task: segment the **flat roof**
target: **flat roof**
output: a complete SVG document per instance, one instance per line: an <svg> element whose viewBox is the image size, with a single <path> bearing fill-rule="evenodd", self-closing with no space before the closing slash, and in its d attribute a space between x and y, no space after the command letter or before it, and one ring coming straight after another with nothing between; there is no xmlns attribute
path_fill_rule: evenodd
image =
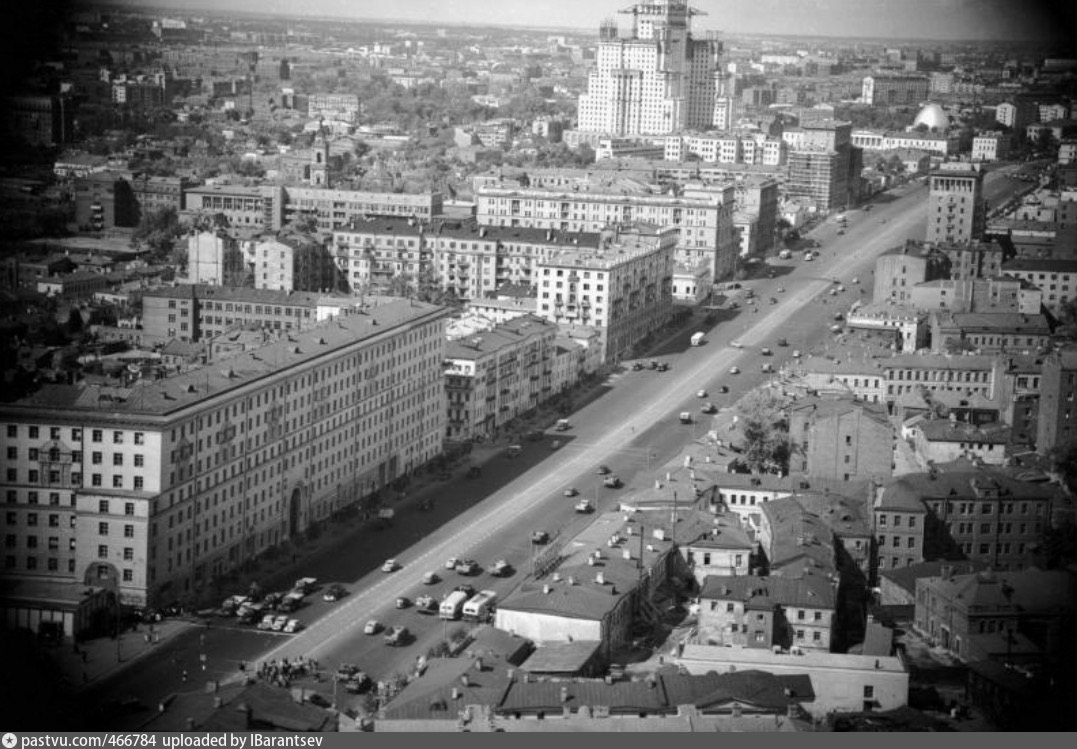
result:
<svg viewBox="0 0 1077 749"><path fill-rule="evenodd" d="M721 646L686 644L680 656L675 659L679 662L695 661L729 667L745 665L765 671L770 667L797 668L816 670L849 670L894 673L907 673L904 663L899 657L830 653L806 649L800 654L783 653L775 654L771 650L758 648L729 648Z"/></svg>

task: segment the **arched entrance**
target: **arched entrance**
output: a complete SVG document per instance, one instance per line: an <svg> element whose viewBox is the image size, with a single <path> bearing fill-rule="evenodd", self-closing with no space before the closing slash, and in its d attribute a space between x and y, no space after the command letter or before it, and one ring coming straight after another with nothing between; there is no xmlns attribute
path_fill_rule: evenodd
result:
<svg viewBox="0 0 1077 749"><path fill-rule="evenodd" d="M297 535L299 528L301 493L301 488L295 488L292 493L289 504L288 525L289 533L289 537L294 537Z"/></svg>

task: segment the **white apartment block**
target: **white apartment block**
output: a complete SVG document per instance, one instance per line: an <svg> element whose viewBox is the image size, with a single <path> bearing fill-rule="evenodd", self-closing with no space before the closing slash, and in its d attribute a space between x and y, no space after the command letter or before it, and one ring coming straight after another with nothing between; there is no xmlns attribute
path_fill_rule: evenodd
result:
<svg viewBox="0 0 1077 749"><path fill-rule="evenodd" d="M538 315L561 325L590 327L599 330L605 362L616 362L631 354L632 347L666 323L672 311L672 290L676 230L637 224L629 228L605 232L599 248L562 250L538 265Z"/></svg>
<svg viewBox="0 0 1077 749"><path fill-rule="evenodd" d="M856 130L851 132L851 142L854 146L868 150L893 150L904 149L921 150L945 156L956 152L958 148L958 138L940 134L912 132L889 133L867 130Z"/></svg>
<svg viewBox="0 0 1077 749"><path fill-rule="evenodd" d="M224 286L241 286L247 273L246 263L239 241L222 232L204 231L190 234L187 238L187 260L188 282L194 284L206 284Z"/></svg>
<svg viewBox="0 0 1077 749"><path fill-rule="evenodd" d="M576 354L557 347L558 327L549 321L527 314L508 321L490 330L448 342L445 353L445 385L447 405L446 438L464 440L478 436L493 437L503 425L522 414L529 413L568 384L555 382L555 359L559 354L575 361Z"/></svg>
<svg viewBox="0 0 1077 749"><path fill-rule="evenodd" d="M1008 152L1008 136L1000 132L986 132L977 135L973 138L971 156L972 161L995 161L1005 157Z"/></svg>
<svg viewBox="0 0 1077 749"><path fill-rule="evenodd" d="M637 221L662 227L673 227L679 231L676 260L686 265L708 265L714 278L719 279L732 272L734 253L738 250L733 224L734 186L730 184L679 195L639 192L626 194L618 192L524 188L481 187L476 190L477 218L479 224L491 227L531 227L566 232L598 232L608 227Z"/></svg>
<svg viewBox="0 0 1077 749"><path fill-rule="evenodd" d="M352 123L357 122L360 106L357 94L328 93L317 93L309 95L308 102L308 115L310 119L315 120L319 119L334 120Z"/></svg>
<svg viewBox="0 0 1077 749"><path fill-rule="evenodd" d="M49 385L25 399L0 406L0 448L5 455L3 481L5 549L1 578L89 584L116 590L125 605L155 606L181 600L247 560L357 502L441 452L445 415L443 371L446 311L433 305L398 300L284 337L257 350L161 379L138 381L129 387Z"/></svg>
<svg viewBox="0 0 1077 749"><path fill-rule="evenodd" d="M589 75L587 92L579 97L578 124L579 130L618 136L670 134L685 128L705 128L712 124L715 113L715 98L720 75L719 58L723 47L715 38L698 39L691 34L691 17L700 13L679 0L651 0L620 11L632 15L632 28L628 38L619 38L615 25L605 23L601 28L595 68Z"/></svg>

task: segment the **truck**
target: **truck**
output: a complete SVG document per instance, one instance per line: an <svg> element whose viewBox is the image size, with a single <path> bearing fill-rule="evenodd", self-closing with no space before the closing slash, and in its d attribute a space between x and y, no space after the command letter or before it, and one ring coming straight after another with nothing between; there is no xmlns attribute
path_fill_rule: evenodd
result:
<svg viewBox="0 0 1077 749"><path fill-rule="evenodd" d="M486 621L492 613L492 609L497 599L497 595L495 591L489 590L482 590L466 602L463 607L463 616L464 620L481 622Z"/></svg>
<svg viewBox="0 0 1077 749"><path fill-rule="evenodd" d="M463 591L453 591L444 598L439 607L439 615L440 619L453 620L460 618L464 604L466 603L469 597L467 593Z"/></svg>
<svg viewBox="0 0 1077 749"><path fill-rule="evenodd" d="M700 331L695 333L691 336L690 343L691 346L700 346L703 342L705 337L704 333Z"/></svg>

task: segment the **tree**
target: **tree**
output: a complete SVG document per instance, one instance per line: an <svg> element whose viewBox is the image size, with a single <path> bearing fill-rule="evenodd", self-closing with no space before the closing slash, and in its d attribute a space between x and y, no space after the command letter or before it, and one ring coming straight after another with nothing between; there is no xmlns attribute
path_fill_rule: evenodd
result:
<svg viewBox="0 0 1077 749"><path fill-rule="evenodd" d="M1055 446L1050 454L1054 467L1060 476L1062 483L1071 494L1077 494L1077 437Z"/></svg>
<svg viewBox="0 0 1077 749"><path fill-rule="evenodd" d="M780 398L769 391L755 391L744 398L739 408L745 441L744 460L753 472L774 472L785 475L788 471L791 452L788 430L788 420L784 411L784 405Z"/></svg>
<svg viewBox="0 0 1077 749"><path fill-rule="evenodd" d="M172 252L175 245L175 239L182 234L183 230L178 218L178 213L174 207L170 206L148 211L143 214L139 224L132 237L132 242L144 244L160 255L166 255Z"/></svg>

